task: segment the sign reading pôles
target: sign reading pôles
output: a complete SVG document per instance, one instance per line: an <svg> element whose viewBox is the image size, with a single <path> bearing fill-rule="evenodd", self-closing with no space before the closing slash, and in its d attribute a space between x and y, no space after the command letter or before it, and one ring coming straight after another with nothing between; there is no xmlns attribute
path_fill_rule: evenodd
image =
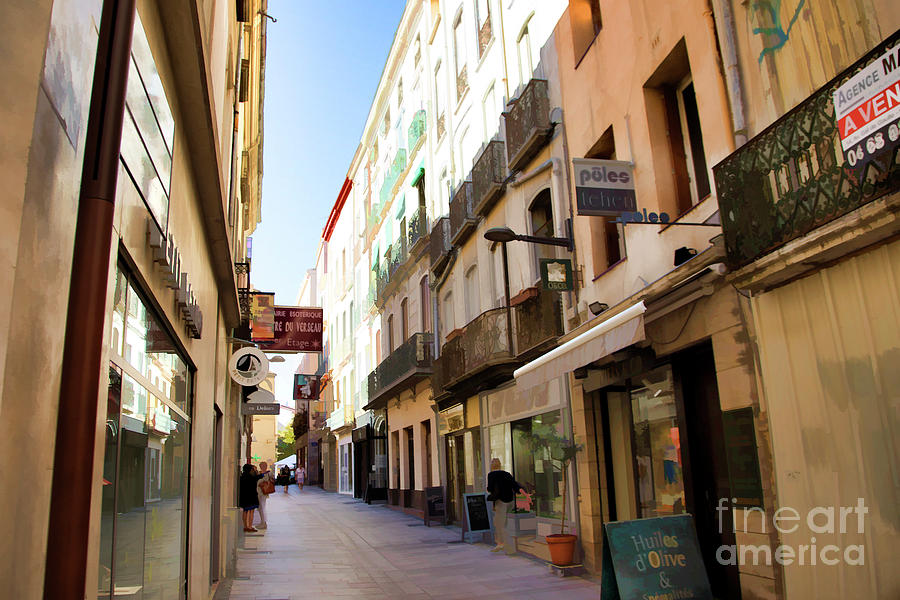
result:
<svg viewBox="0 0 900 600"><path fill-rule="evenodd" d="M245 387L255 386L262 382L268 374L269 361L263 352L257 348L251 347L246 347L238 350L233 354L229 362L229 372L233 381Z"/></svg>
<svg viewBox="0 0 900 600"><path fill-rule="evenodd" d="M834 109L845 160L852 167L867 163L873 156L891 150L900 142L900 43L864 68L833 92Z"/></svg>
<svg viewBox="0 0 900 600"><path fill-rule="evenodd" d="M618 216L623 213L637 211L632 163L622 161L573 158L575 178L577 211L578 215L599 216Z"/></svg>

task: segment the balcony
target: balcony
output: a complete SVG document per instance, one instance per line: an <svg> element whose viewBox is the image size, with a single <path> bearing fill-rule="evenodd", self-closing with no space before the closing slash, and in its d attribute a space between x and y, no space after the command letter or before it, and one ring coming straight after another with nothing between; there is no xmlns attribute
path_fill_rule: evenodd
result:
<svg viewBox="0 0 900 600"><path fill-rule="evenodd" d="M531 159L549 140L549 136L552 131L549 112L548 81L539 79L532 79L526 86L519 97L509 102L507 111L503 113L506 126L507 162L511 171L523 170Z"/></svg>
<svg viewBox="0 0 900 600"><path fill-rule="evenodd" d="M424 137L426 129L426 115L425 110L418 110L414 115L408 131L408 147L411 153L415 150L420 142Z"/></svg>
<svg viewBox="0 0 900 600"><path fill-rule="evenodd" d="M399 394L402 390L413 389L418 382L431 376L432 372L432 350L433 336L429 333L416 333L384 359L368 376L368 387L369 403L364 408L368 410L380 409L385 407L388 399Z"/></svg>
<svg viewBox="0 0 900 600"><path fill-rule="evenodd" d="M477 218L474 212L473 186L471 181L464 181L457 190L450 203L449 217L450 219L450 240L453 245L461 245L469 236L474 229L477 223Z"/></svg>
<svg viewBox="0 0 900 600"><path fill-rule="evenodd" d="M900 190L900 167L897 150L877 156L866 166L853 168L845 161L836 124L832 95L835 90L897 42L898 36L894 35L744 145L713 168L729 267L735 270L837 218L885 195Z"/></svg>
<svg viewBox="0 0 900 600"><path fill-rule="evenodd" d="M526 299L511 307L512 337L508 333L506 308L502 307L488 310L467 324L460 334L445 343L442 347L440 356L435 361L435 373L433 384L436 399L450 391L464 394L473 393L479 389L496 385L511 377L513 370L555 345L556 339L563 333L562 314L558 293L529 288Z"/></svg>
<svg viewBox="0 0 900 600"><path fill-rule="evenodd" d="M427 212L425 206L420 206L413 214L410 218L407 231L407 247L410 256L416 256L419 252L428 243Z"/></svg>
<svg viewBox="0 0 900 600"><path fill-rule="evenodd" d="M486 217L496 202L504 194L506 174L506 155L504 142L497 140L492 140L478 158L472 171L474 200L475 204L474 211L476 215Z"/></svg>
<svg viewBox="0 0 900 600"><path fill-rule="evenodd" d="M432 229L429 242L430 262L432 271L436 276L441 274L447 263L452 246L450 242L450 220L446 217L442 217L436 221Z"/></svg>
<svg viewBox="0 0 900 600"><path fill-rule="evenodd" d="M234 262L234 269L239 299L239 305L242 322L249 322L251 317L250 300L250 262Z"/></svg>

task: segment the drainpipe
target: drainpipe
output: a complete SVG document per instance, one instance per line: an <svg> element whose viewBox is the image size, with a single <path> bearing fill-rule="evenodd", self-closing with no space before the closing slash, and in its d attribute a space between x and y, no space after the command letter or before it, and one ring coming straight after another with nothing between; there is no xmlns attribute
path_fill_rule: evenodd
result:
<svg viewBox="0 0 900 600"><path fill-rule="evenodd" d="M90 535L91 499L94 486L94 448L97 437L97 414L103 368L103 339L120 146L136 0L105 0L102 11L85 145L85 150L76 226L61 375L44 583L44 600L82 600L86 591L86 573Z"/></svg>
<svg viewBox="0 0 900 600"><path fill-rule="evenodd" d="M725 83L731 111L733 135L736 149L747 142L747 128L743 96L743 84L738 61L734 16L729 0L710 0L716 6L712 11L712 15L706 14L710 26L717 38L722 56Z"/></svg>

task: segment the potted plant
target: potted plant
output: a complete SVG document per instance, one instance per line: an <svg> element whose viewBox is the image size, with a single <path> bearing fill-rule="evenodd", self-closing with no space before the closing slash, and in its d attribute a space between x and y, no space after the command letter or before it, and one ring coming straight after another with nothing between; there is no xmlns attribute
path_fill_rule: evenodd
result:
<svg viewBox="0 0 900 600"><path fill-rule="evenodd" d="M535 424L529 434L524 437L535 452L540 449L548 449L552 461L559 463L562 476L562 514L560 524L560 533L546 536L553 564L559 566L572 565L577 536L572 534L566 534L566 515L568 484L567 486L568 467L583 446L559 434L555 426L548 424Z"/></svg>

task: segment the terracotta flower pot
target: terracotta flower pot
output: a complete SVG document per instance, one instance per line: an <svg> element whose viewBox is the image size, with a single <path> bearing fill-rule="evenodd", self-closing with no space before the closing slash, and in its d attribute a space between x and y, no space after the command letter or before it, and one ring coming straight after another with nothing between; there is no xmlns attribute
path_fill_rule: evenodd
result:
<svg viewBox="0 0 900 600"><path fill-rule="evenodd" d="M560 566L564 566L572 564L577 536L569 534L552 534L545 537L550 550L551 560L554 565Z"/></svg>

